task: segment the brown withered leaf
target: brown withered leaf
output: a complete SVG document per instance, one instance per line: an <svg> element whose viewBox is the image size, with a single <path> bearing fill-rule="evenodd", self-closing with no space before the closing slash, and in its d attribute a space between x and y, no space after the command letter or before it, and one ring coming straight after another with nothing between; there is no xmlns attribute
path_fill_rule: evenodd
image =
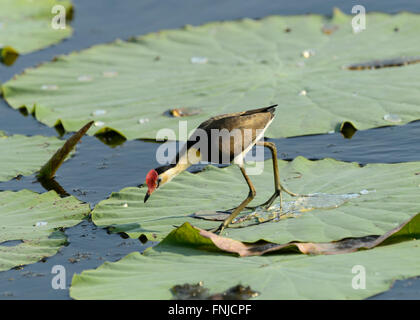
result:
<svg viewBox="0 0 420 320"><path fill-rule="evenodd" d="M399 67L408 65L418 63L420 62L420 56L415 56L417 57L401 57L389 59L379 60L375 60L361 63L357 63L346 66L345 67L346 69L351 70L357 70L376 69L392 67Z"/></svg>
<svg viewBox="0 0 420 320"><path fill-rule="evenodd" d="M417 215L381 236L374 235L357 238L348 238L337 241L325 243L299 242L292 242L284 244L278 244L262 241L254 243L246 243L217 235L208 231L193 227L200 232L198 233L203 237L211 240L216 247L223 251L237 254L242 257L246 256L261 255L271 252L282 253L299 252L305 254L322 254L326 255L348 253L362 250L371 249L380 245L385 245L398 242L420 238L420 214Z"/></svg>

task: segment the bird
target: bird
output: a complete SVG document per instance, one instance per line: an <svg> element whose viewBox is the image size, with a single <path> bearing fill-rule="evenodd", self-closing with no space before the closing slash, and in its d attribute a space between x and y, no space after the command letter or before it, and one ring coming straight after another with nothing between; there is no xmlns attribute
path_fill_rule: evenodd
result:
<svg viewBox="0 0 420 320"><path fill-rule="evenodd" d="M274 187L274 192L270 198L259 206L270 207L276 198L280 197L280 211L282 204L282 190L293 197L300 196L284 188L280 181L277 157L277 150L275 144L263 139L264 134L274 119L277 104L266 107L239 112L215 116L201 123L195 130L170 164L151 169L146 176L145 183L148 189L145 195L144 202L157 190L194 164L204 161L219 164L237 164L249 188L248 196L236 207L230 210L230 214L218 228L209 230L220 235L227 228L239 213L243 211L256 195L256 191L244 167L244 156L256 145L267 147L271 152L273 161ZM214 134L219 131L219 135Z"/></svg>

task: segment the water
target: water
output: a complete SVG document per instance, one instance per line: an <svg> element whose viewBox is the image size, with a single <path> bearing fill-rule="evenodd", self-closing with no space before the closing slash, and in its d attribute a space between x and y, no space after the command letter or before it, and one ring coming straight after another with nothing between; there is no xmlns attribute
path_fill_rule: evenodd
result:
<svg viewBox="0 0 420 320"><path fill-rule="evenodd" d="M113 192L119 191L123 188L131 186L136 186L144 182L145 174L151 169L159 165L154 156L159 145L155 143L149 143L137 140L135 141L127 141L122 145L112 148L106 145L98 139L94 137L86 136L82 138L82 143L78 143L76 154L69 160L63 163L56 175L55 180L67 193L75 196L80 200L91 204L92 207L100 201L108 197ZM23 189L28 189L38 192L44 192L45 188L36 181L35 175L31 175L18 180L11 180L7 182L0 183L0 190L11 190L15 191Z"/></svg>
<svg viewBox="0 0 420 320"><path fill-rule="evenodd" d="M69 245L64 247L55 255L37 263L26 266L22 269L0 272L0 299L69 299L68 289L71 283L72 277L74 273L81 273L83 270L95 268L107 261L117 261L133 251L143 251L155 243L149 242L143 245L138 239L125 239L117 234L109 234L103 229L97 228L92 222L84 221L79 224L65 231L68 238ZM66 289L53 289L51 285L52 279L56 274L51 273L54 265L62 265L66 271Z"/></svg>
<svg viewBox="0 0 420 320"><path fill-rule="evenodd" d="M87 48L95 44L113 41L117 38L126 39L133 36L169 28L177 28L186 24L197 25L216 20L231 20L245 17L258 18L274 14L304 14L308 13L331 14L333 7L338 7L349 14L353 5L363 4L368 11L379 11L391 13L402 11L420 12L420 3L416 1L367 0L363 2L350 0L303 0L298 2L263 0L171 0L158 2L151 0L125 0L123 6L119 0L74 0L75 14L72 24L75 31L73 36L59 44L19 58L12 67L0 66L0 82L4 82L27 68L52 59L56 56ZM108 234L106 230L97 228L91 222L85 221L77 226L66 230L69 244L56 255L40 262L26 266L19 270L0 272L0 299L69 299L68 290L73 274L99 266L105 261L115 261L135 250L142 251L153 243L142 244L139 240L124 239L117 235ZM142 183L147 172L158 165L154 156L158 144L144 141L115 141L115 137L104 137L107 141L112 140L115 145L111 147L94 137L84 137L75 156L61 167L55 180L67 192L92 205L109 196L111 192ZM272 140L277 144L280 158L290 160L299 155L312 159L330 157L344 161L355 161L363 164L377 162L391 163L409 161L420 161L420 122L414 122L404 126L388 127L356 132L352 139L345 139L338 133ZM38 122L30 115L24 115L10 108L4 100L0 99L0 129L10 134L61 136L61 130L47 127ZM420 298L420 279L410 279L397 282L393 289L372 299ZM43 193L46 189L35 180L35 176L0 183L0 190L20 190L25 188ZM53 290L51 286L51 267L57 264L65 266L67 273L67 290ZM113 77L115 73L111 70L103 75ZM88 79L88 75L82 75L82 81ZM265 157L270 158L269 152L265 151Z"/></svg>

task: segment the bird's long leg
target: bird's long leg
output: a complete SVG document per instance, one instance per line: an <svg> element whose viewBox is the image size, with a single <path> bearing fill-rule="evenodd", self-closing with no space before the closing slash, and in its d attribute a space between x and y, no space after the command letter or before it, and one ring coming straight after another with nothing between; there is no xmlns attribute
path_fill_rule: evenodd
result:
<svg viewBox="0 0 420 320"><path fill-rule="evenodd" d="M285 192L290 195L295 197L301 195L292 192L283 187L280 181L280 180L277 157L277 150L275 144L271 142L265 141L261 141L257 142L257 145L262 146L269 148L272 154L273 165L274 177L275 190L276 192L280 191L280 190Z"/></svg>
<svg viewBox="0 0 420 320"><path fill-rule="evenodd" d="M277 157L277 150L275 144L271 142L265 141L259 141L255 144L257 145L269 148L272 154L273 165L274 185L275 190L272 196L265 202L260 205L256 206L249 207L245 207L245 209L249 209L254 210L259 207L264 207L269 208L277 197L281 198L280 199L280 210L282 206L282 198L281 191L285 192L291 196L296 197L304 197L308 195L297 194L290 191L283 186L280 181ZM233 208L225 211L230 211L232 212L237 208Z"/></svg>
<svg viewBox="0 0 420 320"><path fill-rule="evenodd" d="M249 193L246 199L237 207L234 210L230 215L217 229L210 231L219 232L221 235L223 231L233 220L246 206L250 201L252 201L256 194L255 188L254 187L243 166L240 166L240 169L248 185L249 189Z"/></svg>
<svg viewBox="0 0 420 320"><path fill-rule="evenodd" d="M281 183L280 180L278 165L277 156L277 150L275 144L271 142L265 141L260 141L256 145L263 146L269 148L272 154L273 165L274 185L275 190L273 194L267 201L260 205L260 206L264 207L269 208L277 197L280 197L280 209L282 206L282 200L281 191L285 192L291 196L295 197L304 196L308 195L302 195L294 193L285 188Z"/></svg>

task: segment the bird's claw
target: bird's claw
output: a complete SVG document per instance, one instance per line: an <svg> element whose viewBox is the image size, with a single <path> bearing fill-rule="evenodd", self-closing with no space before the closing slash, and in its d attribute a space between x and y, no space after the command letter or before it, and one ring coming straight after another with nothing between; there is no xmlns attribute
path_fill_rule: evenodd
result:
<svg viewBox="0 0 420 320"><path fill-rule="evenodd" d="M207 229L206 231L212 232L213 233L217 235L221 235L225 228L224 224L222 222L222 224L217 227L218 228Z"/></svg>

